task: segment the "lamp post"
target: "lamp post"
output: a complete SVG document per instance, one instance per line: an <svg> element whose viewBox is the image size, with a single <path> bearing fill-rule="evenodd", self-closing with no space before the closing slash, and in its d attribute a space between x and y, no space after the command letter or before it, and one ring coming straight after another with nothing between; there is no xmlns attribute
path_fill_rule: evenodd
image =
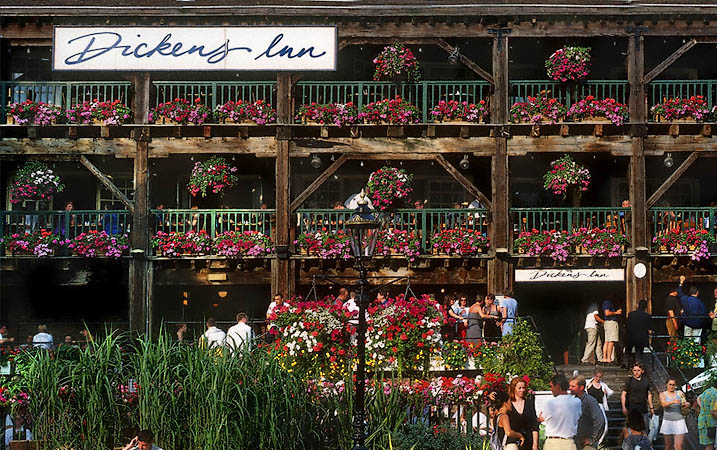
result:
<svg viewBox="0 0 717 450"><path fill-rule="evenodd" d="M356 394L353 413L354 443L353 450L365 450L364 440L366 435L365 424L365 349L366 325L366 309L368 305L368 284L367 270L364 263L373 257L380 224L368 206L368 200L362 189L357 202L358 206L350 219L344 225L349 231L349 235L355 266L359 273L359 312L357 336L357 354L358 360L356 376Z"/></svg>

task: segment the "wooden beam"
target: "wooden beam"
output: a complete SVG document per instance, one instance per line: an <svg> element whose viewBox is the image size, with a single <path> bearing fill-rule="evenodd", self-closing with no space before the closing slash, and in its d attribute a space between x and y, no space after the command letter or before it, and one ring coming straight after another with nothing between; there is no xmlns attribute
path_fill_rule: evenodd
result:
<svg viewBox="0 0 717 450"><path fill-rule="evenodd" d="M120 200L130 212L132 214L134 214L135 205L133 201L129 200L119 188L103 173L85 156L81 155L79 160L112 194Z"/></svg>
<svg viewBox="0 0 717 450"><path fill-rule="evenodd" d="M666 192L684 173L699 157L701 153L693 152L682 163L662 184L649 198L646 203L648 209L653 207Z"/></svg>
<svg viewBox="0 0 717 450"><path fill-rule="evenodd" d="M436 157L436 161L460 184L475 198L479 200L487 210L492 210L492 203L479 189L464 176L451 164L441 155L439 153Z"/></svg>
<svg viewBox="0 0 717 450"><path fill-rule="evenodd" d="M290 174L289 139L291 135L291 130L280 126L277 130L275 167L275 187L276 233L274 239L277 251L277 259L272 260L272 292L288 296L292 295L295 285L295 274L289 256L291 219L290 200ZM293 105L294 93L292 79L292 73L288 72L277 73L277 124L282 125L291 124L293 120Z"/></svg>
<svg viewBox="0 0 717 450"><path fill-rule="evenodd" d="M493 77L491 74L480 67L473 61L459 52L458 57L459 61L467 67L492 85L494 82ZM451 54L457 50L457 48L452 46L442 39L437 39L437 45L444 49L447 53Z"/></svg>
<svg viewBox="0 0 717 450"><path fill-rule="evenodd" d="M297 197L290 205L290 211L293 212L300 207L307 198L312 194L331 176L348 160L347 155L342 155L337 159L322 173L302 192Z"/></svg>
<svg viewBox="0 0 717 450"><path fill-rule="evenodd" d="M648 73L644 78L644 83L648 83L651 81L661 73L678 59L693 47L697 44L697 40L693 38L688 41Z"/></svg>

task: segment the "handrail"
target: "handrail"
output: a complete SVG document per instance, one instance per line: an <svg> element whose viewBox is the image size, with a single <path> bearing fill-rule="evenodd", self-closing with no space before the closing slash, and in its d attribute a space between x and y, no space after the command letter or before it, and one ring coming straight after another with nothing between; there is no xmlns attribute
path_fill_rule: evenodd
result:
<svg viewBox="0 0 717 450"><path fill-rule="evenodd" d="M534 97L545 91L548 97L554 98L569 108L573 104L591 94L598 99L613 98L623 104L628 104L628 80L591 80L581 81L571 85L557 81L535 80L509 80L509 105L518 102L525 102L529 96Z"/></svg>
<svg viewBox="0 0 717 450"><path fill-rule="evenodd" d="M577 208L563 207L543 207L539 208L509 208L514 234L517 238L518 233L535 229L539 231L554 230L571 232L581 228L614 228L624 234L629 236L630 208L616 207L581 207Z"/></svg>
<svg viewBox="0 0 717 450"><path fill-rule="evenodd" d="M92 230L104 231L110 234L126 234L131 232L131 214L126 210L76 210L68 211L64 210L42 211L9 211L1 210L0 215L0 220L3 235L18 233L19 234L38 232L43 229L60 235L65 239L71 239L82 233Z"/></svg>
<svg viewBox="0 0 717 450"><path fill-rule="evenodd" d="M206 105L211 107L212 111L217 107L229 101L236 101L240 100L249 101L263 100L274 106L276 86L275 81L153 81L152 85L156 88L156 99L155 106L165 102L180 98L192 101L198 98Z"/></svg>
<svg viewBox="0 0 717 450"><path fill-rule="evenodd" d="M703 96L710 110L715 104L717 80L653 80L647 84L648 108L660 103L669 98L688 98L692 96Z"/></svg>
<svg viewBox="0 0 717 450"><path fill-rule="evenodd" d="M154 209L150 211L152 216L150 227L153 233L160 231L167 233L172 232L205 231L213 238L220 233L228 231L258 231L272 238L276 220L275 210L270 209Z"/></svg>

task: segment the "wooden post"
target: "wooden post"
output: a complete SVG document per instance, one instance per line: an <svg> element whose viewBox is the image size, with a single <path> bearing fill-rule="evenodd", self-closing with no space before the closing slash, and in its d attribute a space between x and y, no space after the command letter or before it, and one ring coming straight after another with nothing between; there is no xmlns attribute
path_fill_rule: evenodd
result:
<svg viewBox="0 0 717 450"><path fill-rule="evenodd" d="M491 243L496 253L495 258L491 259L488 268L488 293L502 293L507 289L511 289L511 268L508 258L510 239L508 214L509 202L509 180L507 144L507 134L504 127L507 121L508 71L508 41L506 30L496 30L496 36L493 41L493 76L494 82L493 99L491 111L493 123L497 124L495 130L495 153L492 159L492 202L491 215L492 219L491 234Z"/></svg>
<svg viewBox="0 0 717 450"><path fill-rule="evenodd" d="M135 199L131 238L132 258L130 262L129 289L129 316L130 330L137 333L151 334L151 317L152 305L150 280L152 267L147 258L149 251L149 205L148 172L148 157L150 134L148 126L135 136L136 142L136 151L134 161L134 177ZM133 110L137 123L146 124L149 110L150 78L148 73L136 74L133 80L134 93L133 102Z"/></svg>
<svg viewBox="0 0 717 450"><path fill-rule="evenodd" d="M651 301L651 262L649 254L650 243L648 234L646 198L645 144L647 112L644 77L644 38L639 34L628 37L628 77L630 85L630 94L629 103L631 115L630 120L633 124L631 128L632 151L630 163L629 178L629 188L632 217L631 237L635 257L627 264L626 302L627 312L635 310L640 299ZM632 268L642 262L647 268L647 275L640 279L635 277Z"/></svg>
<svg viewBox="0 0 717 450"><path fill-rule="evenodd" d="M290 207L290 179L289 142L291 135L290 128L281 127L282 124L290 124L292 120L292 100L291 73L280 73L277 77L277 121L279 125L277 129L277 148L275 168L275 176L276 196L275 200L276 220L276 232L275 241L277 252L277 259L272 261L272 295L279 292L289 297L293 292L295 276L292 270L292 264L288 257L291 212Z"/></svg>

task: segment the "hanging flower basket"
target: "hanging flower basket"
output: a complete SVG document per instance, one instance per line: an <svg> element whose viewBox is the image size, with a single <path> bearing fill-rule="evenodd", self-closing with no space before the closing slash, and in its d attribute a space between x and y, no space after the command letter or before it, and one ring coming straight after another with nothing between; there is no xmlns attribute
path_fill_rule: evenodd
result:
<svg viewBox="0 0 717 450"><path fill-rule="evenodd" d="M411 186L413 175L409 174L403 169L398 169L393 167L385 166L370 175L366 186L367 190L367 194L375 207L382 211L389 209L398 207L398 203L406 198L414 190Z"/></svg>
<svg viewBox="0 0 717 450"><path fill-rule="evenodd" d="M50 201L56 192L62 192L65 186L60 182L60 178L44 163L37 161L28 161L17 172L10 188L10 199L11 203L19 203L25 200L43 200Z"/></svg>
<svg viewBox="0 0 717 450"><path fill-rule="evenodd" d="M352 102L344 103L340 103L320 104L314 103L302 105L297 112L296 119L303 123L314 123L322 125L334 125L340 127L354 125L359 122L359 115L358 110Z"/></svg>
<svg viewBox="0 0 717 450"><path fill-rule="evenodd" d="M602 100L599 100L592 96L588 96L584 99L582 99L572 105L568 111L566 119L576 121L608 121L616 125L623 125L629 118L629 110L627 105L618 102L614 99L610 98Z"/></svg>
<svg viewBox="0 0 717 450"><path fill-rule="evenodd" d="M358 116L361 121L372 124L407 124L420 122L420 112L416 106L409 102L401 99L399 96L394 99L386 99L370 103L364 106Z"/></svg>
<svg viewBox="0 0 717 450"><path fill-rule="evenodd" d="M547 93L542 93L536 97L528 97L526 102L517 102L512 105L509 112L512 123L525 123L540 124L544 122L553 124L561 121L567 112L567 108L556 99L547 97Z"/></svg>
<svg viewBox="0 0 717 450"><path fill-rule="evenodd" d="M715 243L715 238L705 229L699 229L691 228L683 230L676 228L653 238L653 250L657 252L666 253L670 253L676 255L690 255L692 261L700 261L710 258L709 246Z"/></svg>
<svg viewBox="0 0 717 450"><path fill-rule="evenodd" d="M678 122L702 122L710 119L710 112L705 99L701 96L691 96L693 97L683 99L677 98L664 99L663 102L653 106L651 109L655 121Z"/></svg>
<svg viewBox="0 0 717 450"><path fill-rule="evenodd" d="M421 76L420 65L410 49L402 44L395 42L393 44L385 47L381 53L376 56L373 61L375 65L374 81L392 81L396 82L401 81L415 82L420 81Z"/></svg>
<svg viewBox="0 0 717 450"><path fill-rule="evenodd" d="M8 116L14 124L21 125L46 126L56 124L62 116L62 108L54 105L41 102L34 102L29 99L21 103L11 103L8 112Z"/></svg>
<svg viewBox="0 0 717 450"><path fill-rule="evenodd" d="M567 46L555 51L546 61L545 64L548 78L557 81L565 82L585 79L589 76L591 55L590 56L591 47Z"/></svg>
<svg viewBox="0 0 717 450"><path fill-rule="evenodd" d="M584 167L576 163L568 154L564 154L561 158L555 161L551 162L551 169L543 177L545 190L550 191L556 195L561 195L565 196L570 186L579 191L587 191L590 181L591 176L589 171Z"/></svg>
<svg viewBox="0 0 717 450"><path fill-rule="evenodd" d="M215 156L203 162L196 162L192 171L187 187L189 192L195 197L200 193L202 197L206 197L208 190L215 194L223 194L224 189L232 187L238 180L238 176L234 174L238 169L230 164L222 157Z"/></svg>
<svg viewBox="0 0 717 450"><path fill-rule="evenodd" d="M212 121L212 112L209 107L203 104L200 98L194 98L194 103L184 99L175 98L173 101L161 103L150 111L148 117L149 123L156 123L185 125L190 124L199 125Z"/></svg>
<svg viewBox="0 0 717 450"><path fill-rule="evenodd" d="M223 123L252 123L258 125L264 125L276 122L276 110L263 100L249 101L239 100L235 102L230 101L216 107L214 114L217 120Z"/></svg>

